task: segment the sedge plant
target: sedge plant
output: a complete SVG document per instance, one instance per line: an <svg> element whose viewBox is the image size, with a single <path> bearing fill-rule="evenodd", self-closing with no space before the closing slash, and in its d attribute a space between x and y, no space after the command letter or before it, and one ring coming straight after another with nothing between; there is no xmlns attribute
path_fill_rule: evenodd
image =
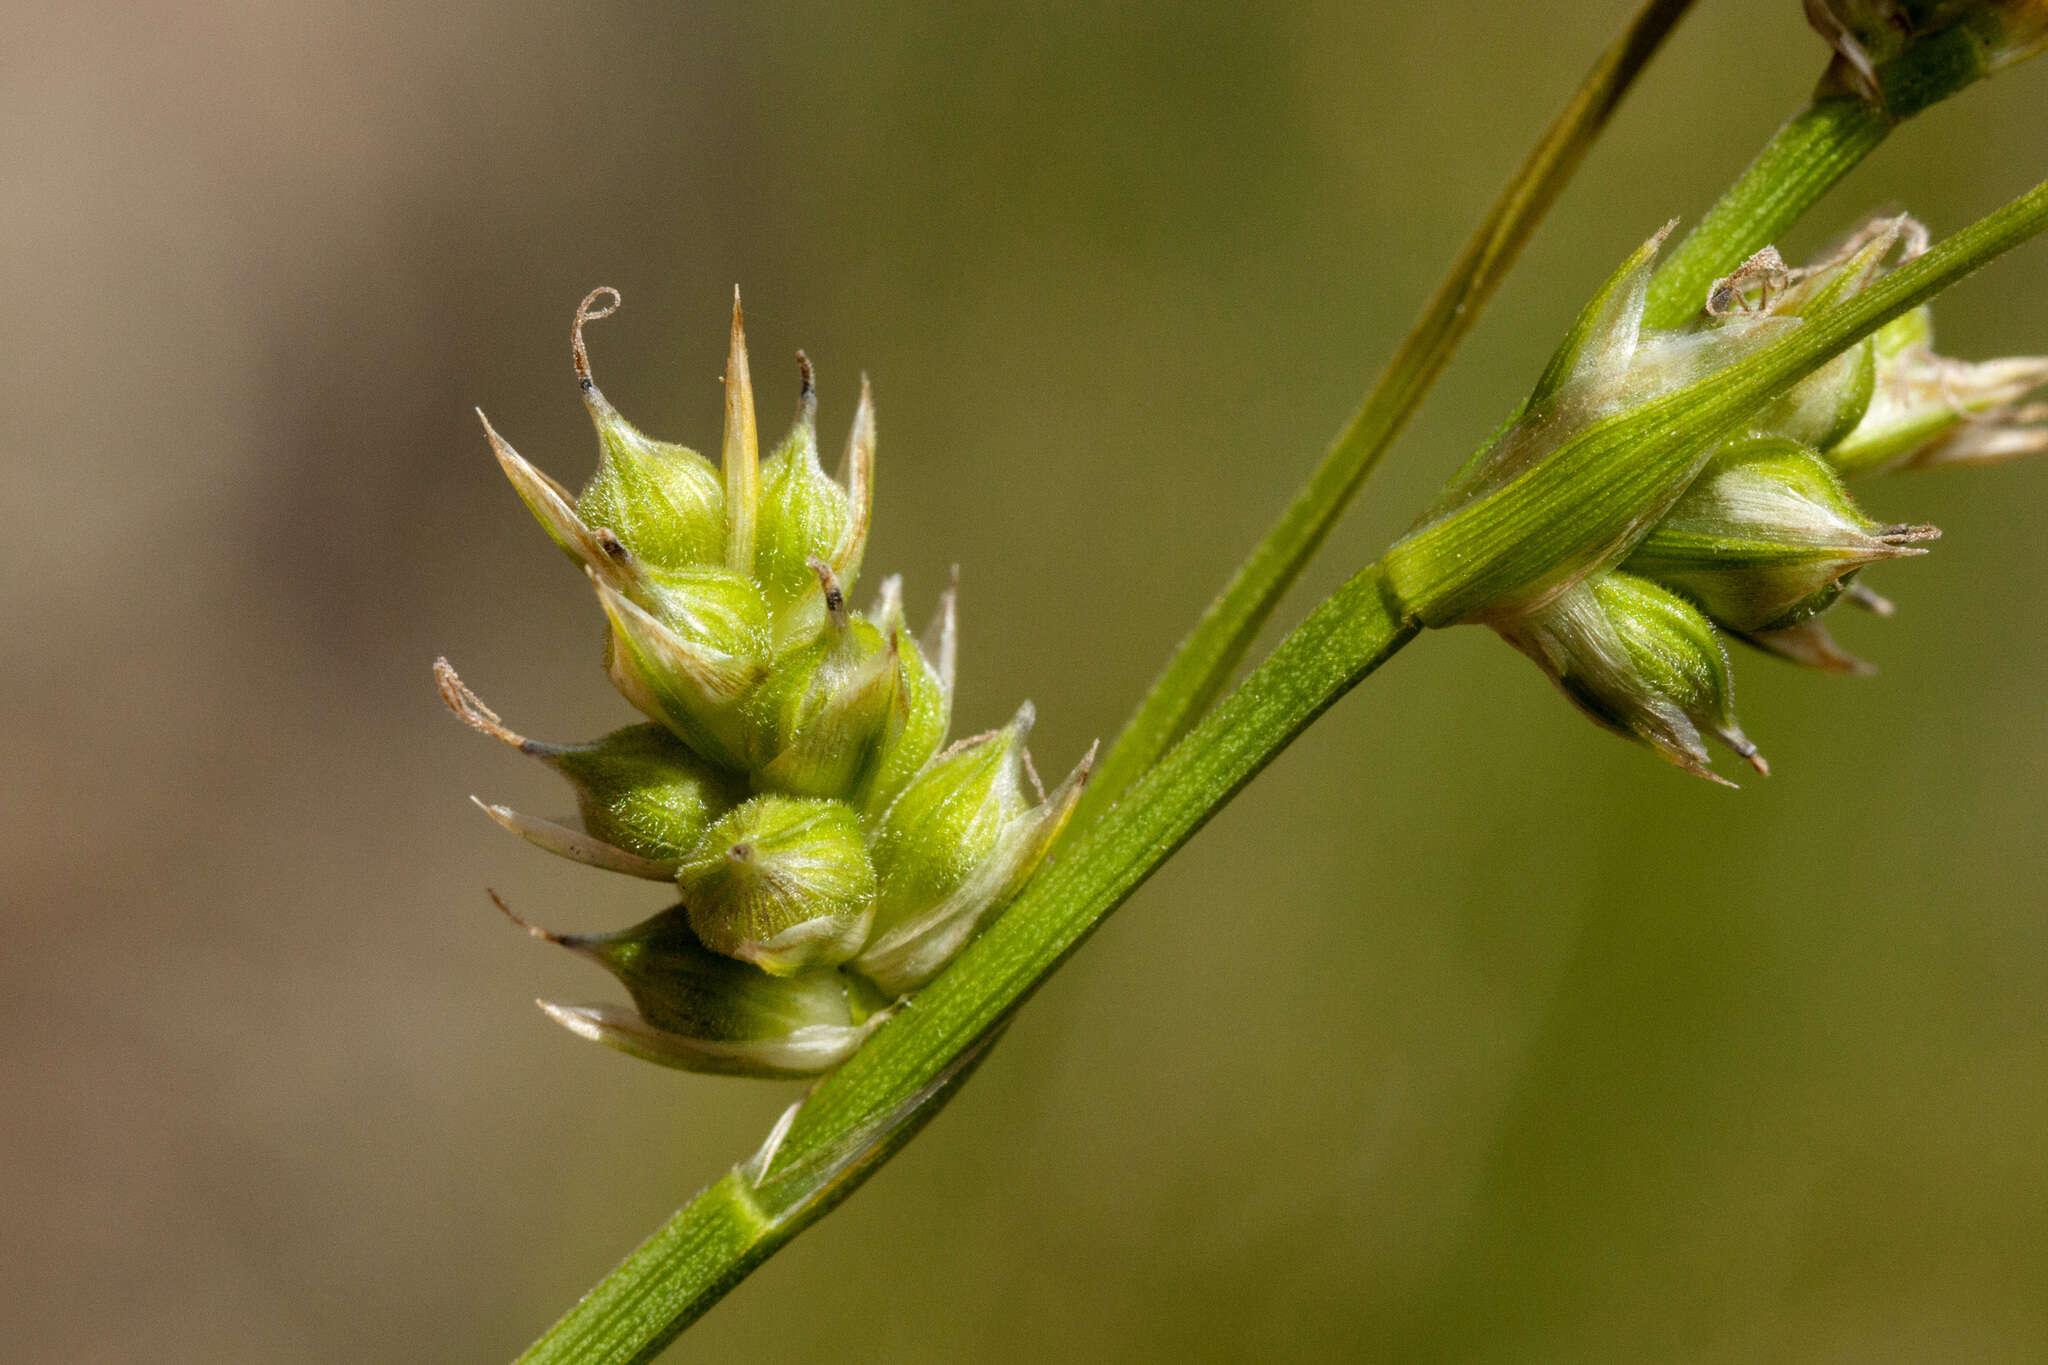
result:
<svg viewBox="0 0 2048 1365"><path fill-rule="evenodd" d="M1814 96L1685 237L1662 225L1595 290L1522 400L1393 546L1324 599L1233 689L1229 683L1250 644L1417 405L1600 129L1690 3L1650 0L1603 55L1501 196L1318 469L1189 634L1098 766L1092 749L1048 790L1028 755L1029 703L997 731L951 737L959 626L954 589L940 592L932 625L912 633L899 580L883 579L864 612L854 605L871 522L879 424L865 380L836 475L824 470L811 365L799 354L794 421L764 458L738 297L731 318L720 460L642 433L596 386L584 329L618 305L617 291L595 290L574 315L572 365L599 442L596 469L574 494L484 424L488 444L525 505L585 579L604 623L606 672L642 720L586 743L545 743L514 731L440 660L437 685L458 718L561 774L578 806L574 824L484 804L489 818L551 854L667 887L668 904L637 925L602 935L529 930L609 971L631 1003L542 1005L572 1033L662 1065L727 1075L816 1079L753 1154L687 1204L531 1349L529 1361L645 1361L910 1139L972 1072L1017 1007L1116 906L1337 699L1426 631L1480 624L1527 657L1585 717L1689 773L1723 783L1710 743L1762 774L1769 765L1734 713L1730 644L1832 672L1865 672L1828 634L1827 615L1844 604L1889 612L1859 577L1868 566L1927 553L1934 527L1870 517L1850 485L1884 471L1982 463L2048 449L2048 409L2025 400L2048 381L2048 357L1962 362L1934 350L1931 299L2048 225L2047 183L1939 242L1905 213L1845 224L1834 245L1795 265L1771 242L1904 119L2048 43L2048 4L1957 0L1807 0L1807 16L1834 51Z"/></svg>

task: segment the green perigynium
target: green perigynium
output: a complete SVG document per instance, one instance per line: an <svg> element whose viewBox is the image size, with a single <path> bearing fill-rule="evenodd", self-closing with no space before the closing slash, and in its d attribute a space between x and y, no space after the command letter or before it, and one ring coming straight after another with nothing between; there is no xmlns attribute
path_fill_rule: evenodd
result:
<svg viewBox="0 0 2048 1365"><path fill-rule="evenodd" d="M1768 766L1734 720L1727 654L1711 623L1685 599L1645 579L1619 571L1604 571L1572 586L1542 606L1500 621L1495 630L1548 674L1581 711L1603 727L1646 744L1664 758L1696 774L1716 781L1701 732L1716 736L1764 773Z"/></svg>
<svg viewBox="0 0 2048 1365"><path fill-rule="evenodd" d="M690 925L704 946L778 976L791 976L810 968L837 966L852 956L867 938L877 883L857 814L845 803L827 798L804 798L767 794L752 798L720 818L679 867L677 877Z"/></svg>
<svg viewBox="0 0 2048 1365"><path fill-rule="evenodd" d="M541 935L605 966L625 985L636 1007L543 1005L570 1030L637 1056L693 1070L766 1076L812 1075L843 1061L900 998L932 978L1022 887L1071 813L1091 768L1092 752L1050 796L1040 790L1023 747L1030 707L1006 728L949 747L957 634L952 590L922 641L909 633L894 577L865 615L847 601L867 545L876 439L873 403L865 381L839 478L826 474L819 455L813 368L799 352L799 408L789 436L762 462L737 297L727 366L725 435L719 467L690 449L643 435L614 409L594 383L582 329L617 306L617 291L598 290L583 301L572 329L574 367L599 439L598 468L575 496L484 426L502 469L545 530L586 574L607 620L606 669L618 690L650 720L578 746L538 743L510 730L440 661L435 669L444 700L463 721L554 767L575 789L580 828L485 805L494 820L544 849L592 866L676 885L679 904L612 936Z"/></svg>
<svg viewBox="0 0 2048 1365"><path fill-rule="evenodd" d="M1078 794L1084 774L1071 775L1060 789L1034 803L1025 781L1036 787L1024 742L1035 716L1028 702L1004 729L961 741L928 764L888 808L870 840L879 882L873 931L854 966L887 991L907 990L932 976L1021 884L1044 855Z"/></svg>
<svg viewBox="0 0 2048 1365"><path fill-rule="evenodd" d="M1866 669L1835 646L1819 617L1840 598L1889 611L1854 579L1868 565L1921 554L1935 527L1873 520L1850 497L1842 478L1875 468L1983 461L2048 446L2038 410L2012 406L2048 376L2048 362L2023 358L1971 366L1933 356L1924 306L1801 367L1791 383L1739 400L1767 351L1926 250L1925 229L1901 216L1871 220L1806 267L1791 268L1769 247L1711 287L1690 322L1673 330L1645 328L1641 316L1661 232L1626 262L1584 309L1517 416L1453 479L1433 511L1386 556L1389 579L1407 611L1425 625L1487 624L1540 666L1585 714L1693 773L1713 777L1702 735L1716 736L1760 771L1768 768L1735 720L1723 632L1800 663L1843 673Z"/></svg>
<svg viewBox="0 0 2048 1365"><path fill-rule="evenodd" d="M608 969L625 987L635 1006L541 1004L545 1013L579 1035L657 1063L710 1073L768 1077L809 1076L846 1058L887 1015L886 1002L872 986L844 972L816 971L777 976L707 949L689 924L686 907L677 904L628 929L601 935L558 935L526 926L536 937L560 945Z"/></svg>
<svg viewBox="0 0 2048 1365"><path fill-rule="evenodd" d="M1931 526L1878 524L1862 514L1823 455L1783 435L1732 439L1624 562L1626 569L1686 595L1723 629L1745 633L1794 626L1826 609L1840 593L1845 578L1868 564L1925 553L1919 544L1939 535Z"/></svg>

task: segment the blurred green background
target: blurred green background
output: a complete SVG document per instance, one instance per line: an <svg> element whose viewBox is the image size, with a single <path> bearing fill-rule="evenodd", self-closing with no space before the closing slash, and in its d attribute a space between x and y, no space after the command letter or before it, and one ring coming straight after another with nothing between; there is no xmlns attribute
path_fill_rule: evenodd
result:
<svg viewBox="0 0 2048 1365"><path fill-rule="evenodd" d="M753 1147L794 1088L669 1074L571 1039L530 999L607 997L611 982L507 929L483 889L560 928L617 926L658 905L659 891L553 862L501 836L463 798L562 809L554 779L451 723L427 676L438 652L530 733L580 739L628 715L601 675L595 608L496 473L470 407L566 480L593 459L565 345L576 299L613 283L628 306L591 333L605 390L645 427L714 448L729 290L744 284L766 426L780 430L799 344L818 361L828 428L843 431L862 369L880 401L883 470L872 569L902 571L920 617L957 561L964 568L963 727L985 728L1031 696L1047 769L1114 732L1169 647L1307 470L1495 190L1628 10L1600 3L923 6L96 4L12 9L0 146L6 752L0 1075L0 1353L12 1360L495 1361L515 1352L682 1199ZM1883 674L1839 681L1740 656L1742 717L1777 769L1735 794L1688 779L1585 725L1520 658L1477 630L1426 638L1326 718L1133 901L1035 1001L953 1109L853 1201L747 1282L672 1353L676 1360L2024 1361L2048 1358L2048 928L2044 907L2048 463L1870 485L1874 511L1947 528L1933 557L1874 577L1902 612L1837 628ZM1669 214L1696 215L1807 91L1824 55L1789 0L1702 0L1284 618L1382 547L1530 381L1579 299ZM1903 130L1786 245L1810 247L1876 203L1902 202L1947 232L2048 171L2048 60L1983 85ZM2048 349L2048 250L2036 244L1943 301L1944 349L1974 356Z"/></svg>

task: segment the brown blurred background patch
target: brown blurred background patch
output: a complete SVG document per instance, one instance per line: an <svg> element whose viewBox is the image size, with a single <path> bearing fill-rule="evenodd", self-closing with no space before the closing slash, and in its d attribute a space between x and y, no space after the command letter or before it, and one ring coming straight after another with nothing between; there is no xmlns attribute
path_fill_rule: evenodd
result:
<svg viewBox="0 0 2048 1365"><path fill-rule="evenodd" d="M861 370L874 376L883 438L875 569L900 570L920 615L957 561L964 572L963 725L992 725L1028 694L1051 769L1113 731L1173 642L1310 465L1488 199L1628 7L1403 4L1300 6L108 5L15 9L0 87L0 374L6 954L0 965L0 1353L13 1360L490 1361L511 1355L686 1195L752 1147L791 1089L669 1074L581 1044L545 1021L531 996L603 997L608 981L506 929L482 889L563 928L617 925L659 899L506 841L462 799L472 790L549 811L564 794L442 714L426 670L440 652L525 730L577 739L627 715L600 672L597 613L496 473L470 407L567 480L593 458L566 356L574 301L612 283L628 306L591 333L604 388L644 427L715 446L725 298L741 281L771 426L799 344L818 361L828 427L843 431ZM1741 656L1742 715L1778 772L1734 795L1690 781L1584 725L1511 653L1475 631L1428 639L1339 708L1162 874L1035 1002L956 1107L864 1193L741 1288L674 1352L676 1359L1709 1361L2048 1358L2048 921L2044 921L2048 463L1872 485L1873 509L1947 529L1935 556L1881 577L1901 616L1842 627L1882 676L1837 682ZM1670 213L1697 214L1803 95L1823 57L1790 0L1706 0L1655 67L1308 586L1322 589L1381 547L1529 381L1581 295ZM1811 245L1875 202L1902 201L1945 232L2037 181L2048 163L2048 61L1965 94L1897 135L1789 244ZM1972 356L2048 349L2048 252L2036 245L1943 301L1944 349Z"/></svg>

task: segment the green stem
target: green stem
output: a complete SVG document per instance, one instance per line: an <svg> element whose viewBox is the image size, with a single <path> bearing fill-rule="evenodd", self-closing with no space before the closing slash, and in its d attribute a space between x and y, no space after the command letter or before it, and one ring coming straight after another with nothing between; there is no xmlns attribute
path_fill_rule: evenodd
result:
<svg viewBox="0 0 2048 1365"><path fill-rule="evenodd" d="M1653 278L1643 324L1666 329L1684 324L1698 312L1712 283L1793 225L1805 211L1883 141L1896 122L1881 109L1851 97L1820 98L1787 123L1684 240L1668 254Z"/></svg>
<svg viewBox="0 0 2048 1365"><path fill-rule="evenodd" d="M678 1333L779 1246L770 1223L754 1203L739 1173L733 1172L698 1195L689 1206L644 1242L519 1359L525 1362L642 1361L652 1359Z"/></svg>
<svg viewBox="0 0 2048 1365"><path fill-rule="evenodd" d="M1426 394L1638 75L1691 5L1692 0L1649 0L1598 60L1489 210L1393 357L1285 512L1251 552L1175 653L1100 764L1071 826L1082 830L1122 795L1218 696L1277 606Z"/></svg>

